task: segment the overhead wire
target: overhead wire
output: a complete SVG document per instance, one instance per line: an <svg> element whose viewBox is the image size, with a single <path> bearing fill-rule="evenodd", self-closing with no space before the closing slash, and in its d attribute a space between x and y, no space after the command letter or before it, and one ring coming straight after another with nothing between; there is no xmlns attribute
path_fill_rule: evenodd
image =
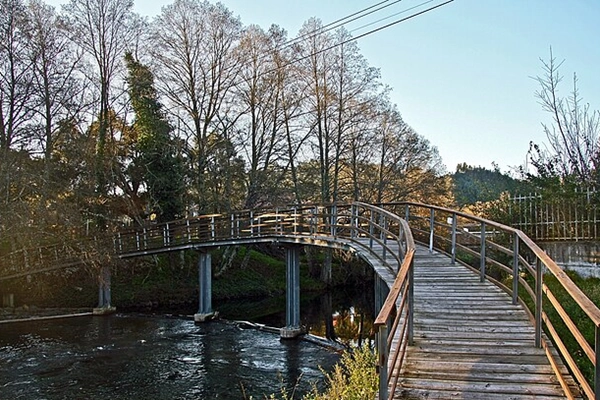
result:
<svg viewBox="0 0 600 400"><path fill-rule="evenodd" d="M428 0L414 6L390 15L369 23L353 29L348 32L351 33L361 30L365 28L376 24L397 16L413 10L422 6L429 3L431 3L435 0Z"/></svg>
<svg viewBox="0 0 600 400"><path fill-rule="evenodd" d="M288 66L325 52L375 33L393 26L411 19L429 12L453 2L455 0L448 0L444 2L394 21L361 34L357 36L351 37L343 41L334 44L326 48L320 49L302 57L291 60L284 64L260 74L258 76L266 75ZM412 9L419 7L430 2L429 0L413 7Z"/></svg>
<svg viewBox="0 0 600 400"><path fill-rule="evenodd" d="M385 0L368 7L367 7L331 22L289 40L285 42L279 47L272 49L272 51L281 51L301 42L306 39L311 39L355 21L403 1L404 0L396 0L389 4L385 5L383 4L388 3L392 0Z"/></svg>

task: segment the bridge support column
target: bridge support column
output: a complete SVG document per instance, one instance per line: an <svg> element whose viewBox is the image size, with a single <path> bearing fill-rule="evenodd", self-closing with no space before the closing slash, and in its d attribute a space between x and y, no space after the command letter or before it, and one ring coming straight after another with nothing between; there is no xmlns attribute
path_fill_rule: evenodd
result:
<svg viewBox="0 0 600 400"><path fill-rule="evenodd" d="M110 266L102 266L99 277L99 297L98 306L92 310L93 315L106 315L113 314L117 309L111 305L111 275Z"/></svg>
<svg viewBox="0 0 600 400"><path fill-rule="evenodd" d="M200 254L198 266L199 276L199 310L194 316L194 321L197 323L205 322L213 319L216 315L212 310L212 286L211 257L210 253L202 251Z"/></svg>
<svg viewBox="0 0 600 400"><path fill-rule="evenodd" d="M301 246L290 246L286 248L286 326L280 330L280 335L281 339L294 339L303 333L300 324L300 250Z"/></svg>

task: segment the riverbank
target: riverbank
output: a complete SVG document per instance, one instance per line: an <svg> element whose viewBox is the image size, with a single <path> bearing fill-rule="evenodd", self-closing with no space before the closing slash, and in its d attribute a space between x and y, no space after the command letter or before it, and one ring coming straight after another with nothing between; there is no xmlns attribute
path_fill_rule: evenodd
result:
<svg viewBox="0 0 600 400"><path fill-rule="evenodd" d="M21 306L23 307L9 308L0 308L0 324L8 323L25 322L67 318L86 316L92 315L92 308L41 308L33 306Z"/></svg>

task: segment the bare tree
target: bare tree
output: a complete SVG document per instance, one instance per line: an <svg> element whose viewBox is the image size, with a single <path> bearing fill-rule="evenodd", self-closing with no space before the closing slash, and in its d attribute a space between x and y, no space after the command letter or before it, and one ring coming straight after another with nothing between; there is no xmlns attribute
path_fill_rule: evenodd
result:
<svg viewBox="0 0 600 400"><path fill-rule="evenodd" d="M31 96L33 88L32 76L33 67L30 55L29 40L30 23L25 5L21 0L0 0L0 149L6 154L11 147L19 142L25 140L26 125L31 114Z"/></svg>
<svg viewBox="0 0 600 400"><path fill-rule="evenodd" d="M235 93L239 111L235 122L236 139L248 163L246 208L277 203L282 194L281 183L284 178L287 151L286 118L286 95L284 91L288 89L287 82L290 66L283 63L285 52L283 48L286 40L285 31L275 26L266 32L256 26L250 26L244 31L238 52L242 67Z"/></svg>
<svg viewBox="0 0 600 400"><path fill-rule="evenodd" d="M569 97L562 97L559 92L559 88L562 78L559 70L563 63L556 60L551 51L549 61L542 60L544 75L536 78L540 86L536 94L543 109L551 115L552 120L551 124L542 124L545 133L548 141L548 147L544 150L538 145L532 143L529 155L532 163L541 177L573 178L578 182L586 184L597 182L600 163L600 111L590 109L590 104L583 104L578 90L576 73L573 77L573 87Z"/></svg>
<svg viewBox="0 0 600 400"><path fill-rule="evenodd" d="M239 71L238 58L233 55L240 38L241 24L221 3L212 4L207 1L191 0L175 0L174 3L163 8L162 14L155 19L152 28L152 45L158 88L167 97L171 112L179 118L178 125L190 143L191 150L189 156L194 172L194 181L198 198L201 202L205 193L205 174L207 173L208 143L209 134L219 127L226 136L231 123L225 118L218 118L230 100L228 96L235 84ZM200 211L206 211L206 204L199 204Z"/></svg>
<svg viewBox="0 0 600 400"><path fill-rule="evenodd" d="M95 67L86 76L96 88L98 95L98 106L97 111L98 130L96 140L95 173L96 187L96 193L99 198L105 197L108 189L108 178L105 169L106 146L109 139L111 123L111 109L114 99L112 91L117 75L124 67L124 53L134 42L134 31L132 27L135 17L132 11L133 5L133 0L71 0L64 8L74 43L80 47L88 57L88 61ZM97 211L100 228L105 223L100 215L101 211Z"/></svg>
<svg viewBox="0 0 600 400"><path fill-rule="evenodd" d="M80 110L85 104L82 98L82 86L76 75L76 69L80 60L80 56L69 39L65 26L52 7L45 4L40 0L31 0L28 5L31 22L31 38L30 42L33 71L33 91L32 96L36 101L36 106L33 110L34 118L37 124L35 136L44 155L45 165L45 182L49 183L54 144L60 131L60 124L75 120Z"/></svg>

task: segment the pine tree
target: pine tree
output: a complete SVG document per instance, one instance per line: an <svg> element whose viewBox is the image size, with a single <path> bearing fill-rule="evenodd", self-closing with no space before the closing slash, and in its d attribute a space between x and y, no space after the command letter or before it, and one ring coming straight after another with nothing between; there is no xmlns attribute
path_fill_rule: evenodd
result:
<svg viewBox="0 0 600 400"><path fill-rule="evenodd" d="M181 158L177 155L175 141L171 136L172 128L164 116L154 84L154 76L148 67L135 60L133 56L128 53L125 58L128 70L128 90L135 115L134 127L137 131L139 156L135 162L144 170L144 178L153 209L159 221L167 221L172 220L180 216L184 208L183 203L183 195L185 191L183 176L183 164Z"/></svg>

